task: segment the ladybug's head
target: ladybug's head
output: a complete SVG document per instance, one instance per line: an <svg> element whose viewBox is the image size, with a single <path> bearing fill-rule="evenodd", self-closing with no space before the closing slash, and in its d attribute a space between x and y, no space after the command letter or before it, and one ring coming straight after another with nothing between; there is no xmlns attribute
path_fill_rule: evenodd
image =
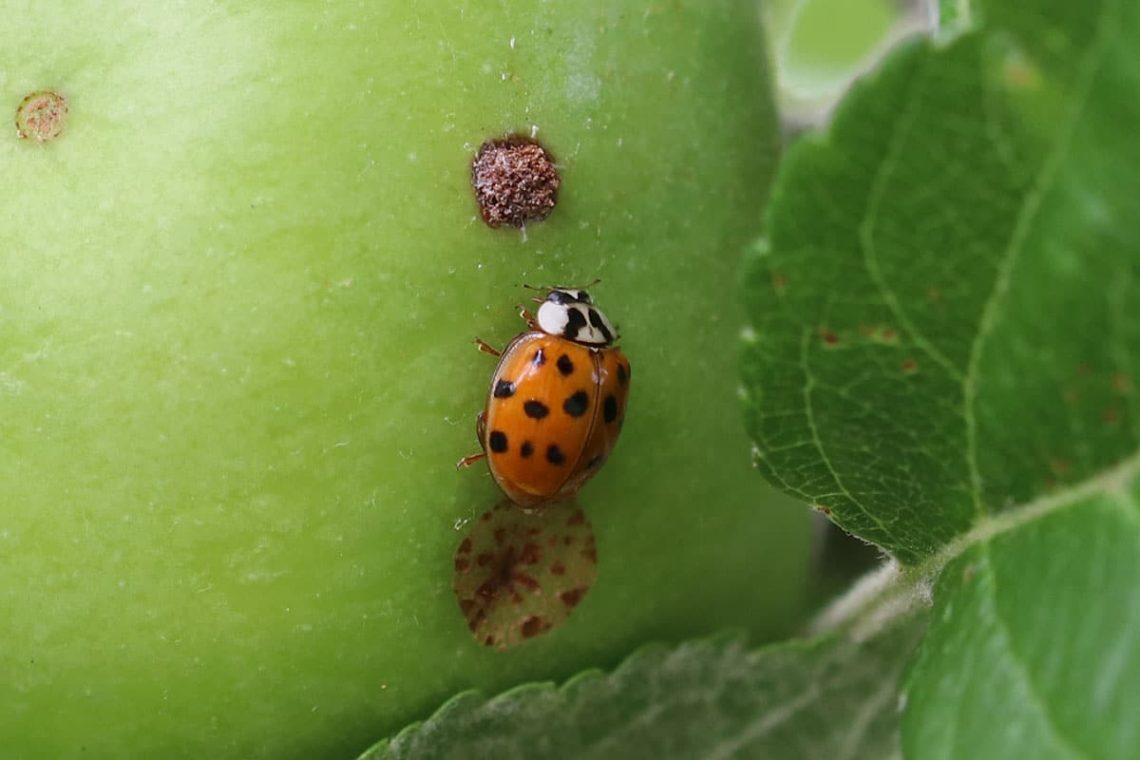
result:
<svg viewBox="0 0 1140 760"><path fill-rule="evenodd" d="M594 306L589 293L583 289L555 288L548 291L537 312L536 319L539 329L548 334L559 336L584 345L602 347L611 345L616 339L617 334L613 326L602 312Z"/></svg>

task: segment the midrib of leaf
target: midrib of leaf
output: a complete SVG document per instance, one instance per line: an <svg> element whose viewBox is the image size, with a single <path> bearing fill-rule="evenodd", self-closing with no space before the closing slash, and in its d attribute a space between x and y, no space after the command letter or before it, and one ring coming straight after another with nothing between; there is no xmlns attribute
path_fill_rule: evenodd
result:
<svg viewBox="0 0 1140 760"><path fill-rule="evenodd" d="M1140 449L1127 458L1087 479L1066 488L996 514L983 516L970 531L960 535L919 565L903 569L893 562L887 572L879 571L870 579L870 585L858 585L823 612L817 620L816 630L836 629L851 624L856 637L869 637L893 620L911 613L930 598L930 590L946 566L973 547L989 543L992 539L1037 521L1098 494L1110 496L1132 523L1140 527L1140 506L1127 486L1140 475Z"/></svg>
<svg viewBox="0 0 1140 760"><path fill-rule="evenodd" d="M1106 6L1099 20L1096 37L1078 68L1077 84L1070 107L1023 201L1008 244L1002 254L992 289L983 308L977 334L971 344L967 368L962 384L966 433L966 455L975 514L982 516L988 512L983 499L983 484L979 464L976 407L979 366L986 341L998 320L1000 311L1011 282L1011 275L1038 214L1043 199L1051 189L1059 168L1068 154L1074 132L1084 111L1088 96L1104 58L1105 51L1118 28L1119 5L1118 1Z"/></svg>
<svg viewBox="0 0 1140 760"><path fill-rule="evenodd" d="M990 553L988 543L982 543L982 551L985 558L984 571L989 576L988 593L988 602L991 608L991 616L1001 637L1002 645L1008 654L1011 666L1023 684L1028 700L1041 716L1044 723L1048 728L1055 745L1072 757L1077 758L1085 758L1085 753L1079 750L1063 732L1056 717L1050 709L1048 701L1042 694L1040 686L1035 682L1031 669L1026 665L1025 658L1015 645L1015 640L1003 615L997 599L997 575L993 572L989 562Z"/></svg>

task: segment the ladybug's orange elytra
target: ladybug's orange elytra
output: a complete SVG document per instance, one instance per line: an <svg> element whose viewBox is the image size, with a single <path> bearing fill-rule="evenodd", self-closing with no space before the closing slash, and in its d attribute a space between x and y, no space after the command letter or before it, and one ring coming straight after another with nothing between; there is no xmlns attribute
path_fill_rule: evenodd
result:
<svg viewBox="0 0 1140 760"><path fill-rule="evenodd" d="M502 353L490 384L485 411L479 415L476 432L484 453L461 459L462 467L486 456L490 472L504 493L521 507L534 507L573 496L601 467L612 450L622 429L631 378L629 359L613 344L618 339L612 325L584 290L557 288L548 291L535 316L522 312L530 329L514 338ZM489 345L477 340L482 351L496 353Z"/></svg>

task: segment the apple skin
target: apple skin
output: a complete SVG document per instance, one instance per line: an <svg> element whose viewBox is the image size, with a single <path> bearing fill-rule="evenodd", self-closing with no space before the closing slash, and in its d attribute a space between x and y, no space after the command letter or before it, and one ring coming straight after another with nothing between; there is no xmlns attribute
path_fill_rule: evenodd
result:
<svg viewBox="0 0 1140 760"><path fill-rule="evenodd" d="M0 26L0 101L14 108L27 93L50 87L68 98L70 113L62 136L46 144L0 137L7 189L0 201L0 616L0 735L10 756L346 756L420 717L461 688L501 689L532 679L562 679L588 666L611 667L641 642L683 638L737 625L764 639L796 624L809 545L809 516L768 491L751 469L737 402L735 273L741 249L757 234L778 145L757 11L751 2L688 0L641 5L593 0L570 3L384 2L17 2ZM503 654L471 640L451 592L452 555L466 525L500 498L484 467L456 473L455 460L478 449L473 429L494 363L471 346L475 334L501 346L522 328L513 306L530 295L519 284L586 284L598 276L594 296L618 325L634 371L628 422L613 457L579 497L597 533L600 580L563 627ZM564 182L554 214L525 232L485 227L473 203L468 164L483 139L532 130L558 160Z"/></svg>

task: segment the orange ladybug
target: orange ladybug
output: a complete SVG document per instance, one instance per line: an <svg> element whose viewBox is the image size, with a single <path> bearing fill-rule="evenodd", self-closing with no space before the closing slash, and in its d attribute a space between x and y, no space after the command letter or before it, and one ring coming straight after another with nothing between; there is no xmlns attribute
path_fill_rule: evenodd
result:
<svg viewBox="0 0 1140 760"><path fill-rule="evenodd" d="M460 459L459 469L486 457L490 472L504 493L515 503L527 509L574 495L600 468L615 445L622 428L631 377L630 362L616 346L617 332L584 289L553 288L546 292L535 315L519 308L530 329L514 338L501 353L477 338L479 349L501 358L491 380L485 411L477 417L476 434L484 452Z"/></svg>

